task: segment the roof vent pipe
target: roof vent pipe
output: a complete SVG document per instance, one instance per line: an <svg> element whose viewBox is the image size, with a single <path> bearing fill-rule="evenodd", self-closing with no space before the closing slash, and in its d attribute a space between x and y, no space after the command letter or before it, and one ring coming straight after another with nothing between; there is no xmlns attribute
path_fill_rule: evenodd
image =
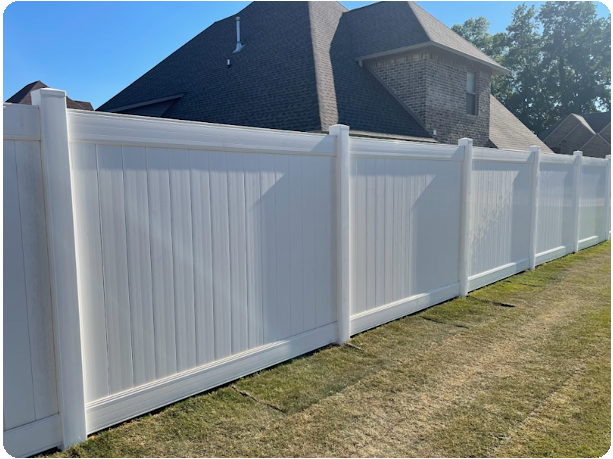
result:
<svg viewBox="0 0 613 459"><path fill-rule="evenodd" d="M236 17L236 21L237 39L237 44L235 50L234 49L233 53L236 53L242 50L244 46L241 44L240 35L240 17Z"/></svg>

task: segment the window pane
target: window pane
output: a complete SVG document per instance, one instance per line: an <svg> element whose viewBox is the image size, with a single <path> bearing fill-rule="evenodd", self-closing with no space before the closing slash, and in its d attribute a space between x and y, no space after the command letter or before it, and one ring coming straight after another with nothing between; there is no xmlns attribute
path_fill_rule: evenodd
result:
<svg viewBox="0 0 613 459"><path fill-rule="evenodd" d="M476 95L474 94L467 94L466 97L466 110L467 114L476 115Z"/></svg>
<svg viewBox="0 0 613 459"><path fill-rule="evenodd" d="M467 92L472 93L476 93L476 74L473 72L468 72L467 75Z"/></svg>

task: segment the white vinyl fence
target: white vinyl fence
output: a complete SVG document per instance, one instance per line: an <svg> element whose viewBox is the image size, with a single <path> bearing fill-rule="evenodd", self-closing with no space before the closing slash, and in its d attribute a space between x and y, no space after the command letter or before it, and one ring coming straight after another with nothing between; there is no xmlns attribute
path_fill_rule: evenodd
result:
<svg viewBox="0 0 613 459"><path fill-rule="evenodd" d="M65 109L64 91L43 89L34 94L34 106L4 105L5 296L4 301L4 446L13 455L29 455L55 446L66 447L96 431L326 345L345 342L351 335L460 295L539 264L610 238L610 160L540 154L536 147L527 152L474 148L468 138L456 146L351 138L347 126L333 126L329 135L255 129Z"/></svg>

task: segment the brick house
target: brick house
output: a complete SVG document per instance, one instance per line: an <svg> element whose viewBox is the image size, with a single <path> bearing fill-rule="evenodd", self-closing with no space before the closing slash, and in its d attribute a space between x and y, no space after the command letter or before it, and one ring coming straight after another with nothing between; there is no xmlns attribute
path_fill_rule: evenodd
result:
<svg viewBox="0 0 613 459"><path fill-rule="evenodd" d="M589 156L603 158L607 155L611 154L611 112L605 112L603 113L594 113L581 115L577 114L571 114L560 120L556 123L546 130L539 134L539 138L551 148L555 153L570 154L577 150L583 151L585 156Z"/></svg>
<svg viewBox="0 0 613 459"><path fill-rule="evenodd" d="M100 107L101 111L258 127L326 133L330 126L339 123L350 125L353 135L456 144L461 137L473 138L475 145L524 150L535 144L550 153L549 148L492 96L490 90L491 76L509 72L413 2L380 2L350 11L337 2L253 2L236 15L213 24ZM237 47L237 33L240 29L240 43Z"/></svg>

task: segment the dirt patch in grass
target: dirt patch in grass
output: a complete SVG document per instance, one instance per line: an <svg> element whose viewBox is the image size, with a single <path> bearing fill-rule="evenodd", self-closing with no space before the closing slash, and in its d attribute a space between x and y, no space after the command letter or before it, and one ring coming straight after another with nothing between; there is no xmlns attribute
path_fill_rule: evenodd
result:
<svg viewBox="0 0 613 459"><path fill-rule="evenodd" d="M180 402L167 408L96 435L59 455L70 456L359 456L417 457L500 456L601 456L610 446L610 244L606 243L553 262L472 293L468 298L453 300L353 337L350 346L330 347L235 382L230 386Z"/></svg>

